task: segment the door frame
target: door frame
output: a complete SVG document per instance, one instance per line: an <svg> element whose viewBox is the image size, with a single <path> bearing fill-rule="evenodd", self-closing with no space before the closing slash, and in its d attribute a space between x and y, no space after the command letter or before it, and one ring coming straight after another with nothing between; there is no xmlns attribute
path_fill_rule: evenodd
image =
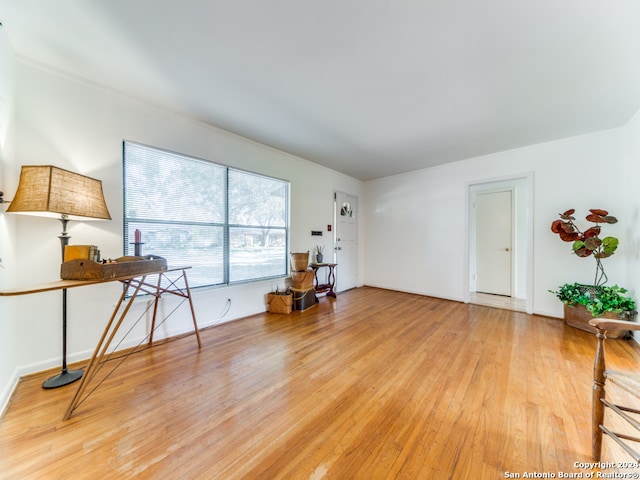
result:
<svg viewBox="0 0 640 480"><path fill-rule="evenodd" d="M522 181L526 190L523 195L526 204L524 208L526 217L524 221L524 238L522 243L526 251L523 267L525 271L523 275L526 293L525 308L527 313L533 314L533 216L534 194L534 172L528 172L507 176L490 178L467 182L465 192L465 256L463 282L463 301L469 304L472 285L470 274L471 249L473 245L471 236L475 234L472 223L473 207L472 188L482 186L489 188L493 184L501 184L504 189L511 182L514 186L516 181Z"/></svg>

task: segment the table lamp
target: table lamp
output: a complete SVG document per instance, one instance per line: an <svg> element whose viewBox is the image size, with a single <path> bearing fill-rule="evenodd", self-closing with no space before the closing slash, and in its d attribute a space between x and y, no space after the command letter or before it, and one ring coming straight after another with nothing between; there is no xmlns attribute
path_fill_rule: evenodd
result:
<svg viewBox="0 0 640 480"><path fill-rule="evenodd" d="M62 224L62 232L59 236L62 252L62 261L64 261L64 251L69 242L70 237L67 233L67 225L70 220L110 220L111 218L105 203L101 181L49 165L50 166L22 166L17 192L6 213L10 213L58 218ZM78 380L83 374L83 370L68 370L66 361L67 351L67 289L62 289L62 373L44 381L43 388L57 388Z"/></svg>

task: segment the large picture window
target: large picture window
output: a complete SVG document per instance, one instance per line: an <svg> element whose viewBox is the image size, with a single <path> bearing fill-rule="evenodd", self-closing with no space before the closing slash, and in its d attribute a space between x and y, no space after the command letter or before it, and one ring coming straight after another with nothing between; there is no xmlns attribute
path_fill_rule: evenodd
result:
<svg viewBox="0 0 640 480"><path fill-rule="evenodd" d="M141 231L142 254L153 254L166 258L169 266L190 266L189 279L191 286L217 285L270 278L286 275L288 262L288 240L289 182L235 169L207 161L130 142L123 142L124 183L124 250L126 255L133 255L136 229Z"/></svg>

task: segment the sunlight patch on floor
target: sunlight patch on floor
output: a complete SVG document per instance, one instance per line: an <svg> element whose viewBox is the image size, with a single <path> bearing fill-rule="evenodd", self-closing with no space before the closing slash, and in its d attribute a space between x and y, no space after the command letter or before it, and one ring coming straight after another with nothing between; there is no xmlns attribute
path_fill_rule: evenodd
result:
<svg viewBox="0 0 640 480"><path fill-rule="evenodd" d="M309 480L320 480L324 478L328 470L326 466L323 464L317 467L311 475L310 474Z"/></svg>

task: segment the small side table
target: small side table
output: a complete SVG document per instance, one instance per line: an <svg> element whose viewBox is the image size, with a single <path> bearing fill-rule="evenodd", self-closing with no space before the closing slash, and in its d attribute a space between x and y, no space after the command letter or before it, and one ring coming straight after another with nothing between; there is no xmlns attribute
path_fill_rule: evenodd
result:
<svg viewBox="0 0 640 480"><path fill-rule="evenodd" d="M333 263L311 263L310 266L313 269L315 277L315 285L316 293L322 293L326 292L326 295L331 297L336 298L336 294L334 291L335 277L334 270L337 264ZM329 269L327 277L327 283L320 284L318 278L318 270L325 267Z"/></svg>

